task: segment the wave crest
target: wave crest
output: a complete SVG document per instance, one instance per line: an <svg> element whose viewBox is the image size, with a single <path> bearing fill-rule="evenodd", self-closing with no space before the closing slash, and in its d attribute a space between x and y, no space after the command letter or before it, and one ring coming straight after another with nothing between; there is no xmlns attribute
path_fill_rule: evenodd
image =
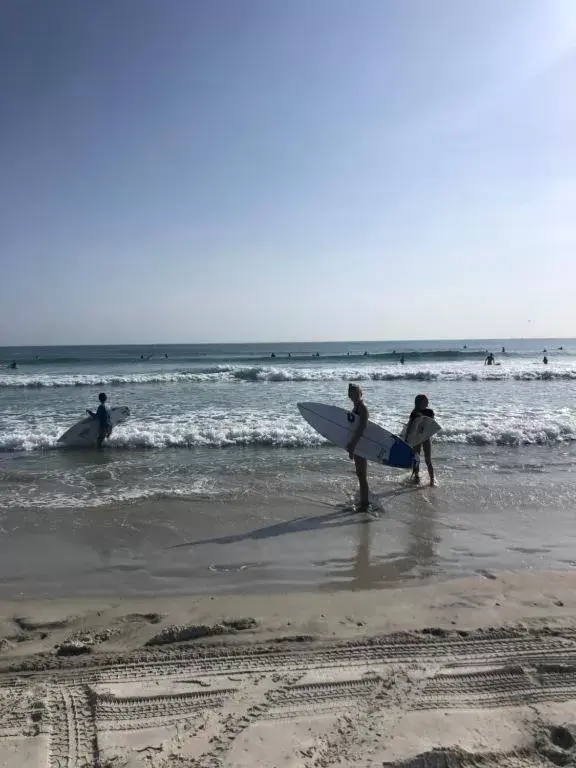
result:
<svg viewBox="0 0 576 768"><path fill-rule="evenodd" d="M150 424L143 422L128 422L115 430L109 442L110 449L115 450L125 449L210 448L216 449L246 447L285 448L311 448L325 445L326 441L298 418L284 420L279 418L247 423L240 420L226 424L214 421L199 426L191 420L187 422L171 422ZM554 445L576 441L576 421L551 420L546 418L527 424L520 423L517 419L501 420L488 426L481 423L448 425L433 439L440 443L456 444L513 446L526 445ZM59 425L43 431L35 430L28 426L17 427L0 435L0 452L34 451L59 448L57 441L66 425Z"/></svg>
<svg viewBox="0 0 576 768"><path fill-rule="evenodd" d="M485 381L489 382L514 381L576 381L576 366L545 370L537 369L532 365L521 368L462 367L428 368L402 367L398 366L329 368L325 367L221 366L184 370L160 372L109 374L0 374L0 388L40 388L138 385L154 384L167 385L176 383L194 383L207 384L225 381L244 383L261 383L306 382L340 380L349 381Z"/></svg>

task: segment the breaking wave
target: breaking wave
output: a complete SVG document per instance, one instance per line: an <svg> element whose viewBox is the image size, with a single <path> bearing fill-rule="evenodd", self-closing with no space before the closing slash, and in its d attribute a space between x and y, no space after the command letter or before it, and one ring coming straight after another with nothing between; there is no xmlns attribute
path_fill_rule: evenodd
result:
<svg viewBox="0 0 576 768"><path fill-rule="evenodd" d="M493 382L508 381L576 381L576 365L544 370L536 364L527 364L522 367L455 366L440 368L436 366L432 367L369 366L329 368L325 367L223 366L166 372L86 374L26 374L22 373L0 374L0 388L43 388L109 386L194 383L206 384L227 381L245 383L259 383L306 382L340 380L347 381L485 381Z"/></svg>
<svg viewBox="0 0 576 768"><path fill-rule="evenodd" d="M292 418L270 417L266 420L244 420L232 414L228 423L209 419L200 425L192 418L183 422L168 421L154 423L131 421L117 428L109 441L109 450L223 448L255 447L276 448L310 448L325 445L326 441L309 427L296 415ZM458 418L445 422L443 430L433 439L441 443L509 446L558 444L576 441L576 417L541 416L528 422L518 417L498 418L488 425L484 420L469 421ZM25 425L18 425L0 434L0 452L34 451L60 448L58 438L69 424L63 424L42 430Z"/></svg>

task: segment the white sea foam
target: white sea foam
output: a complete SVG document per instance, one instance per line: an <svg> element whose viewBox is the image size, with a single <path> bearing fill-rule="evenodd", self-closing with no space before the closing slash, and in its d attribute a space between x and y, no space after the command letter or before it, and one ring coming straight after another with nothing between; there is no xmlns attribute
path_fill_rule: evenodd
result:
<svg viewBox="0 0 576 768"><path fill-rule="evenodd" d="M36 374L16 373L0 373L0 388L41 388L140 385L153 384L164 385L184 383L208 384L228 381L242 383L262 383L344 381L472 381L576 381L576 363L558 364L546 368L540 363L523 361L503 366L484 366L479 362L409 365L346 366L330 367L322 365L312 367L290 366L226 366L181 370L114 373L63 373L57 372Z"/></svg>
<svg viewBox="0 0 576 768"><path fill-rule="evenodd" d="M191 483L183 483L177 488L167 488L153 484L146 486L116 486L107 493L102 493L101 489L95 487L75 488L73 494L67 490L49 490L39 483L26 488L20 485L16 491L2 498L2 507L7 509L14 508L22 509L27 508L48 508L71 509L131 504L149 500L204 498L216 496L216 492L207 487L206 483L202 481Z"/></svg>
<svg viewBox="0 0 576 768"><path fill-rule="evenodd" d="M325 444L324 439L309 427L296 413L289 417L277 414L262 418L261 414L254 412L249 414L231 413L226 420L212 415L158 418L146 420L134 419L117 428L108 442L110 450L135 449L263 447L274 448L307 448ZM576 414L540 414L529 419L518 413L473 416L460 414L442 417L443 431L435 438L438 442L483 445L557 444L576 440ZM25 424L9 424L0 435L0 452L33 451L59 448L57 440L66 428L65 424L48 426L42 429ZM394 431L399 431L399 418L383 417L375 413L373 418Z"/></svg>

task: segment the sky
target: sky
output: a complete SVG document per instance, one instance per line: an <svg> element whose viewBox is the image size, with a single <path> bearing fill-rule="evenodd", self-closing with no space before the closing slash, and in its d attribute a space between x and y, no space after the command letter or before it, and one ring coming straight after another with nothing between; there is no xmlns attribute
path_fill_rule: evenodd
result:
<svg viewBox="0 0 576 768"><path fill-rule="evenodd" d="M572 0L228 0L2 0L0 16L0 344L141 343L576 336L576 3Z"/></svg>

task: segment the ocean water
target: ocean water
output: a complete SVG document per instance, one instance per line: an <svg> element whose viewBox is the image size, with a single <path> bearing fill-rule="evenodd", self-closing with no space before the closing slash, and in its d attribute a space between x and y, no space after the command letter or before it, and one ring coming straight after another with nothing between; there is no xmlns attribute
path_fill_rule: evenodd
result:
<svg viewBox="0 0 576 768"><path fill-rule="evenodd" d="M290 541L309 542L307 525L318 535L313 520L345 510L356 489L352 467L344 453L328 445L301 419L295 403L312 399L346 406L347 382L361 382L371 418L392 431L399 431L409 415L415 395L425 391L443 429L434 442L434 455L441 486L436 496L395 496L406 478L399 471L370 466L371 491L386 509L392 497L408 517L418 508L410 527L425 530L431 504L447 525L463 526L476 543L458 543L438 561L435 572L455 574L478 570L478 537L484 526L508 530L490 560L492 567L535 567L526 554L512 556L508 544L513 535L521 551L537 549L550 530L552 514L560 516L562 546L554 544L543 558L546 567L573 567L566 546L576 544L574 467L576 452L576 340L552 339L253 345L199 345L0 348L0 472L0 546L3 564L0 575L7 585L20 569L10 552L24 556L50 533L62 541L80 531L96 540L113 528L116 542L105 546L116 565L102 566L113 590L119 585L110 575L117 565L123 586L135 561L149 569L158 546L174 546L183 538L194 542L195 575L184 568L186 584L213 587L231 559L258 583L271 583ZM97 403L98 392L107 391L110 405L129 405L132 418L115 430L103 453L59 448L58 437ZM283 580L292 567L294 583L310 583L312 569L346 584L357 579L343 551L349 529L338 525L339 542L322 571L311 552L295 577L295 548L283 568ZM281 524L286 518L313 522L284 532L299 537L243 536ZM405 568L403 579L422 572L417 556L412 570ZM498 365L484 366L486 350L494 351ZM57 566L48 564L36 576L45 581ZM333 537L335 526L323 526L322 546L328 549L326 527ZM270 559L271 540L284 546ZM248 554L241 548L255 539L259 545ZM61 581L79 574L70 564ZM183 588L164 575L162 584ZM390 536L390 519L379 532ZM144 538L139 527L144 519L148 527ZM58 557L71 557L69 546ZM543 366L544 348L550 363ZM16 370L6 367L14 359Z"/></svg>

